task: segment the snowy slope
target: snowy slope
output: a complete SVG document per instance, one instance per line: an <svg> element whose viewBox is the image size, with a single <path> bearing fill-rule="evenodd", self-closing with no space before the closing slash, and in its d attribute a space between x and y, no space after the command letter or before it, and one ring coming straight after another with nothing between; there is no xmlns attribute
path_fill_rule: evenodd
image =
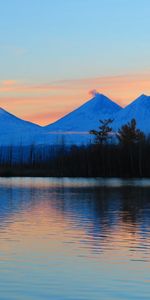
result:
<svg viewBox="0 0 150 300"><path fill-rule="evenodd" d="M39 126L30 122L26 121L23 120L17 117L12 114L1 108L0 109L0 145L21 145L19 144L26 145L31 144L35 142L38 137L43 131L43 129Z"/></svg>
<svg viewBox="0 0 150 300"><path fill-rule="evenodd" d="M87 142L87 134L82 134L82 133L77 135L71 134L65 134L58 132L54 134L48 134L47 130L43 127L37 125L27 121L25 121L17 117L12 114L1 108L0 109L0 146L11 146L15 147L20 146L29 146L33 144L38 145L60 145L64 143L68 145L75 144L86 144ZM3 156L7 156L6 154L9 156L9 151L6 153L6 148L4 148L3 153L4 151Z"/></svg>
<svg viewBox="0 0 150 300"><path fill-rule="evenodd" d="M89 130L98 128L100 118L101 119L114 118L116 113L121 110L121 107L116 104L104 95L100 94L96 94L94 98L84 104L80 107L59 120L52 124L44 127L39 126L34 124L30 122L25 121L11 114L4 109L0 108L0 145L6 146L9 145L16 146L20 145L43 144L56 144L58 145L63 143L68 144L87 144L93 138L88 134Z"/></svg>
<svg viewBox="0 0 150 300"><path fill-rule="evenodd" d="M0 108L0 145L6 146L9 145L15 146L36 144L39 145L53 144L58 145L64 143L68 145L75 144L87 144L92 140L92 136L88 134L89 130L98 128L99 120L110 118L115 120L112 124L114 131L116 131L123 125L135 118L137 122L137 127L147 134L150 134L150 96L142 95L126 107L123 109L118 105L105 96L97 93L94 98L93 98L72 112L50 125L43 127L37 125L23 120L15 116Z"/></svg>
<svg viewBox="0 0 150 300"><path fill-rule="evenodd" d="M137 123L137 128L141 129L145 134L150 134L150 96L147 96L143 94L130 104L123 109L117 114L112 126L115 131L123 125L130 121L131 121L131 119L135 118Z"/></svg>
<svg viewBox="0 0 150 300"><path fill-rule="evenodd" d="M102 94L97 93L94 98L93 98L81 106L57 121L55 123L45 126L45 129L49 131L50 132L55 132L59 131L64 132L74 132L74 134L78 132L78 133L89 132L89 130L93 129L97 129L99 124L99 120L101 120L109 118L114 118L117 112L121 111L121 107Z"/></svg>

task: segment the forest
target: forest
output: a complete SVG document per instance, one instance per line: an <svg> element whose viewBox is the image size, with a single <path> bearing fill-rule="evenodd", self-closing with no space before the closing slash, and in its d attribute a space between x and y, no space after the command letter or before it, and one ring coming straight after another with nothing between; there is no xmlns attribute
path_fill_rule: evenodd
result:
<svg viewBox="0 0 150 300"><path fill-rule="evenodd" d="M120 128L115 136L113 136L114 141L112 144L112 136L113 134L111 126L112 120L101 120L100 123L99 130L91 130L90 134L94 135L94 142L88 145L78 146L74 145L70 146L63 144L60 146L41 146L19 147L15 148L11 147L0 147L0 176L40 176L63 177L120 177L124 178L133 177L150 177L150 138L145 136L143 132L136 128L136 120L134 119Z"/></svg>

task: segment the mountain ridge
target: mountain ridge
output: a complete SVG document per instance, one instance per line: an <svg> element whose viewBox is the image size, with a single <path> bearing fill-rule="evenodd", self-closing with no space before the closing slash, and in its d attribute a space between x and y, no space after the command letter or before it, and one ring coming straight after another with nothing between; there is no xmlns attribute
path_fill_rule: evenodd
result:
<svg viewBox="0 0 150 300"><path fill-rule="evenodd" d="M150 133L150 96L148 96L144 94L141 95L129 104L121 111L117 114L112 126L115 131L116 131L123 125L129 122L134 118L135 119L137 124L137 128L141 130L146 134Z"/></svg>
<svg viewBox="0 0 150 300"><path fill-rule="evenodd" d="M35 135L40 134L41 134L43 130L41 126L28 121L22 119L9 112L1 107L0 110L0 145L20 145L20 144L24 145L33 143L36 139Z"/></svg>
<svg viewBox="0 0 150 300"><path fill-rule="evenodd" d="M94 97L77 108L71 112L51 124L45 126L45 128L49 130L50 131L75 131L79 132L84 131L88 131L94 127L95 127L95 130L98 126L98 120L101 119L113 117L118 111L122 109L118 104L114 102L103 94L96 93Z"/></svg>
<svg viewBox="0 0 150 300"><path fill-rule="evenodd" d="M123 125L135 118L137 122L137 127L146 134L150 134L150 96L143 94L141 95L124 108L123 108L103 94L96 93L95 97L84 103L82 105L53 123L42 127L42 126L36 124L22 119L16 116L4 109L0 107L0 145L33 145L31 144L40 145L45 145L47 144L52 145L56 144L58 145L62 143L62 141L66 144L87 144L91 142L92 138L88 131L99 128L99 120L107 119L109 118L114 120L112 124L113 131L115 132Z"/></svg>

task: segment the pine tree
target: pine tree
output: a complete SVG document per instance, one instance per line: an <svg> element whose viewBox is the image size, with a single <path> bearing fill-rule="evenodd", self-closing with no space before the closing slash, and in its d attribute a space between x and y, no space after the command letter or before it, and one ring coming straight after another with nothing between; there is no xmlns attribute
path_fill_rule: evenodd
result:
<svg viewBox="0 0 150 300"><path fill-rule="evenodd" d="M110 134L112 131L112 127L111 129L110 124L114 121L111 119L106 119L104 120L99 120L99 121L101 125L100 124L98 132L97 130L90 130L90 132L89 133L95 136L95 143L98 144L102 144L106 143L107 139L110 138Z"/></svg>
<svg viewBox="0 0 150 300"><path fill-rule="evenodd" d="M125 145L128 145L141 142L142 141L145 139L145 135L144 134L141 130L136 128L136 121L137 120L133 119L131 121L124 125L118 130L118 134L117 136L120 142Z"/></svg>

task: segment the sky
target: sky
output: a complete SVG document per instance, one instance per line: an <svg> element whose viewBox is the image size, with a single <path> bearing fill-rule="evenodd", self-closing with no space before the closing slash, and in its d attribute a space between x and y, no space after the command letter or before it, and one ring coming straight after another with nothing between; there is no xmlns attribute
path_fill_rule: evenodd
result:
<svg viewBox="0 0 150 300"><path fill-rule="evenodd" d="M150 94L150 40L149 36L150 24L150 0L20 0L6 0L1 2L0 35L0 106L20 117L42 125L49 124L82 104L91 98L91 91L95 90L106 95L124 107L141 94Z"/></svg>

